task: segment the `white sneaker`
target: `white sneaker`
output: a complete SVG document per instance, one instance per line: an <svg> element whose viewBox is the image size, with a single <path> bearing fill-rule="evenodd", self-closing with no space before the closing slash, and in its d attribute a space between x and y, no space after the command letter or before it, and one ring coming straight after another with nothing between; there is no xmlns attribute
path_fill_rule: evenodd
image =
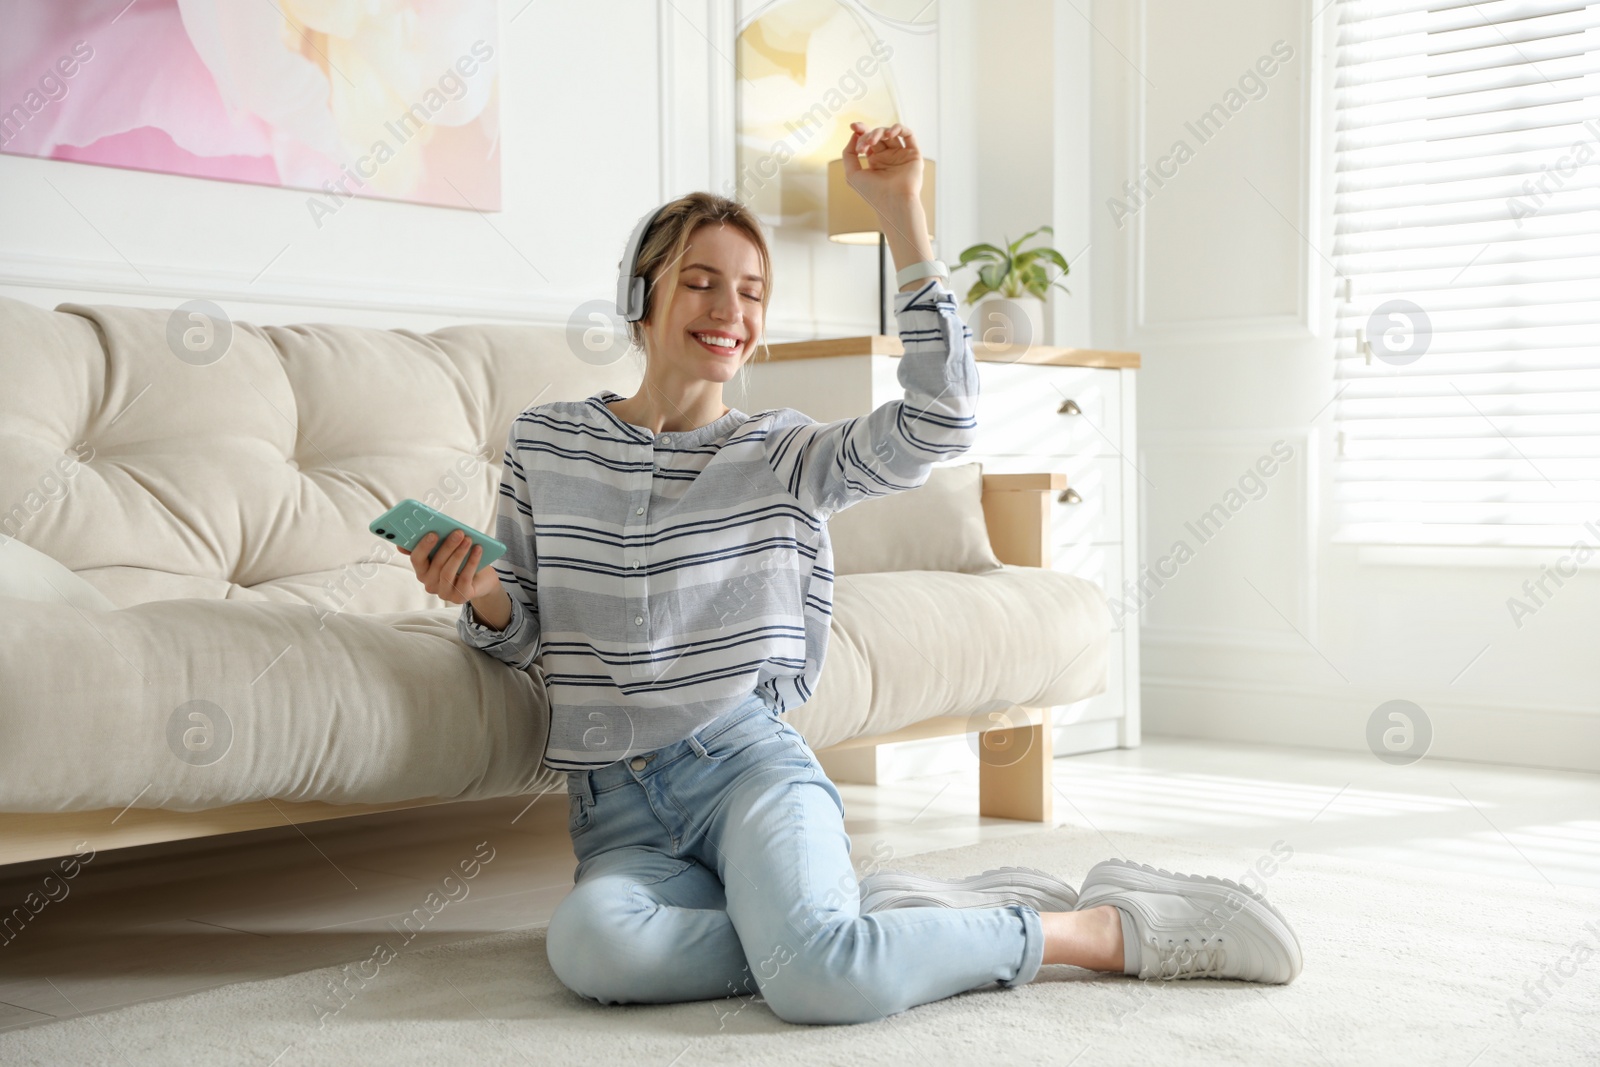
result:
<svg viewBox="0 0 1600 1067"><path fill-rule="evenodd" d="M1077 904L1078 894L1070 885L1043 871L1020 867L1002 867L962 879L944 880L897 871L879 871L861 880L861 913L865 913L895 908L934 906L954 908L995 907L1015 903L1027 905L1038 911L1072 911Z"/></svg>
<svg viewBox="0 0 1600 1067"><path fill-rule="evenodd" d="M1143 979L1228 978L1269 983L1289 983L1300 973L1303 961L1299 941L1282 914L1259 894L1232 881L1210 876L1177 874L1145 865L1110 859L1091 867L1081 887L1077 911L1112 904L1122 916L1126 973Z"/></svg>

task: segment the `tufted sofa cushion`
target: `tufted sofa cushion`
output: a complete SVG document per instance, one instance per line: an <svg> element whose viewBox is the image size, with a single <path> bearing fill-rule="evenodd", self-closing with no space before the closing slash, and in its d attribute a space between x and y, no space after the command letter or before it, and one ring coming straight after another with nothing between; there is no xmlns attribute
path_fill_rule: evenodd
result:
<svg viewBox="0 0 1600 1067"><path fill-rule="evenodd" d="M0 531L40 548L123 606L179 597L285 601L355 611L401 611L448 605L420 588L406 559L372 537L365 523L402 498L415 496L483 529L491 522L505 435L513 418L537 397L574 399L602 386L630 390L630 361L597 368L570 355L560 329L476 324L420 333L333 325L259 326L235 322L231 346L220 359L202 366L179 358L168 344L169 310L64 304L55 312L0 297L0 456Z"/></svg>

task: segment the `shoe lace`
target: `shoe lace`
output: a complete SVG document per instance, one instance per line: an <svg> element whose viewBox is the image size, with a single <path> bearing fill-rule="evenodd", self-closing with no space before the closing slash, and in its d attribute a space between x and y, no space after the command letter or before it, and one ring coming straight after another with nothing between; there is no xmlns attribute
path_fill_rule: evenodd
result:
<svg viewBox="0 0 1600 1067"><path fill-rule="evenodd" d="M1165 980L1177 978L1208 977L1221 977L1226 961L1226 951L1223 945L1214 940L1209 941L1203 938L1196 944L1185 938L1180 941L1169 941L1164 944L1153 936L1150 941L1157 954L1155 973L1149 976Z"/></svg>

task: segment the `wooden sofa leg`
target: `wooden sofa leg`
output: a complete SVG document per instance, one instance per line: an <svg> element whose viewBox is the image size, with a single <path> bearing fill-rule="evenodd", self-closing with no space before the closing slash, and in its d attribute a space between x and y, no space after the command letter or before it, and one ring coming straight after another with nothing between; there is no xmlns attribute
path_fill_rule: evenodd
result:
<svg viewBox="0 0 1600 1067"><path fill-rule="evenodd" d="M992 730L979 734L980 790L980 812L983 816L1049 823L1053 820L1052 749L1052 727L1046 715L1046 721L1032 725Z"/></svg>

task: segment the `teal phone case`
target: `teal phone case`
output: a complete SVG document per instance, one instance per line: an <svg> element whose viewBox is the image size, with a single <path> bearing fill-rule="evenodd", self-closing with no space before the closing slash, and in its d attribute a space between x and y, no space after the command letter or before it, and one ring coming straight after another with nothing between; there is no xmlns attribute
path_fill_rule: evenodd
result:
<svg viewBox="0 0 1600 1067"><path fill-rule="evenodd" d="M488 566L505 554L507 548L503 543L414 499L407 498L387 511L369 524L369 531L411 552L428 532L436 533L441 543L450 532L460 529L476 544L482 547L478 568Z"/></svg>

